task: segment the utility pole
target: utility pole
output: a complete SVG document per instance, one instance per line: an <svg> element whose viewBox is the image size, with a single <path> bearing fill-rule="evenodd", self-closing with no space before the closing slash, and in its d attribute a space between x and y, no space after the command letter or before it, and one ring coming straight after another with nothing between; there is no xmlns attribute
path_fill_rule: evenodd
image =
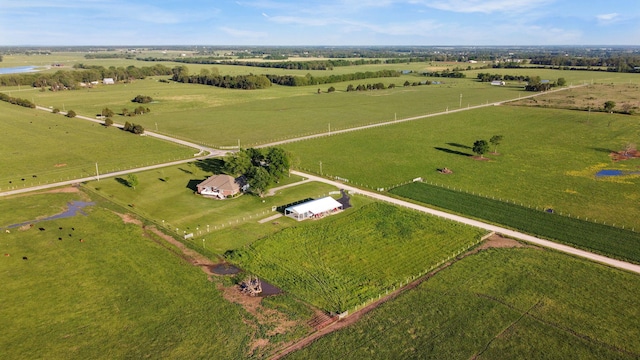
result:
<svg viewBox="0 0 640 360"><path fill-rule="evenodd" d="M460 95L459 106L461 109L462 99L463 95L461 93Z"/></svg>
<svg viewBox="0 0 640 360"><path fill-rule="evenodd" d="M328 134L330 137L331 133L331 127L329 122L328 124Z"/></svg>
<svg viewBox="0 0 640 360"><path fill-rule="evenodd" d="M98 165L97 161L95 164L96 166L96 177L98 181L100 181L99 174Z"/></svg>
<svg viewBox="0 0 640 360"><path fill-rule="evenodd" d="M238 139L238 143L237 147L238 145L238 150L242 149L240 147L240 139Z"/></svg>
<svg viewBox="0 0 640 360"><path fill-rule="evenodd" d="M323 176L322 165L322 161L319 162L320 170L320 175Z"/></svg>

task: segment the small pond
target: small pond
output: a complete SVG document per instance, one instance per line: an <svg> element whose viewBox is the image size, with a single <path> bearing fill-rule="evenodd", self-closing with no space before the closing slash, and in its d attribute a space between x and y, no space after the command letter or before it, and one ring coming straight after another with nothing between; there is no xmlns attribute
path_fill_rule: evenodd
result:
<svg viewBox="0 0 640 360"><path fill-rule="evenodd" d="M606 170L601 170L596 173L596 177L620 176L633 175L635 175L640 174L640 172L636 171L625 171L621 170L605 169Z"/></svg>
<svg viewBox="0 0 640 360"><path fill-rule="evenodd" d="M14 74L32 72L38 71L36 66L20 66L18 67L14 67L0 68L0 74Z"/></svg>
<svg viewBox="0 0 640 360"><path fill-rule="evenodd" d="M90 206L95 204L94 202L72 201L67 204L68 207L67 210L61 213L44 218L28 221L16 224L9 225L7 228L15 228L44 221L66 218L72 217L80 214L86 216L87 214L81 210L85 207Z"/></svg>

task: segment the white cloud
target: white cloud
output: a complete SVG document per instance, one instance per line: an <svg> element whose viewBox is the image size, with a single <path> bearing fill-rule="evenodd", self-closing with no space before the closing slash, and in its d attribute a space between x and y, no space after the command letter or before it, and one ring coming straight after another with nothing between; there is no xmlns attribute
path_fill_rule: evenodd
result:
<svg viewBox="0 0 640 360"><path fill-rule="evenodd" d="M417 4L421 4L435 9L454 12L467 13L485 13L487 14L499 12L510 13L523 13L534 9L543 7L555 0L416 0L411 3Z"/></svg>
<svg viewBox="0 0 640 360"><path fill-rule="evenodd" d="M607 14L601 14L596 16L597 21L602 24L607 24L615 22L620 19L620 14L616 13L611 13Z"/></svg>
<svg viewBox="0 0 640 360"><path fill-rule="evenodd" d="M250 38L254 39L259 38L265 38L269 35L264 32L247 30L243 30L227 27L221 27L217 28L228 35L239 38Z"/></svg>

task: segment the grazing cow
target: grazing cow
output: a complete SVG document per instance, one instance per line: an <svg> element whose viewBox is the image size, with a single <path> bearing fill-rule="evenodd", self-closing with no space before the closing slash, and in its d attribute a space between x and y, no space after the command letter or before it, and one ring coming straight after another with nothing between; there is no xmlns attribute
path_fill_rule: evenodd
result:
<svg viewBox="0 0 640 360"><path fill-rule="evenodd" d="M24 260L28 260L29 259L25 256L24 255L22 259Z"/></svg>

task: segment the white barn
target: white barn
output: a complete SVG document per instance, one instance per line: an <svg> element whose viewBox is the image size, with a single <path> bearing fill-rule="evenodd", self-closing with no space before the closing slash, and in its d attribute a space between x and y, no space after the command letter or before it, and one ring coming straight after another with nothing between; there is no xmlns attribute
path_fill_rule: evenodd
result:
<svg viewBox="0 0 640 360"><path fill-rule="evenodd" d="M103 84L107 85L111 85L115 84L115 82L113 78L104 78L103 80Z"/></svg>
<svg viewBox="0 0 640 360"><path fill-rule="evenodd" d="M495 80L491 82L491 85L498 86L504 86L507 84L503 81L497 80Z"/></svg>
<svg viewBox="0 0 640 360"><path fill-rule="evenodd" d="M343 209L343 205L328 195L327 197L308 201L303 203L288 207L285 210L285 215L293 218L299 221L311 218L318 218L338 211Z"/></svg>

